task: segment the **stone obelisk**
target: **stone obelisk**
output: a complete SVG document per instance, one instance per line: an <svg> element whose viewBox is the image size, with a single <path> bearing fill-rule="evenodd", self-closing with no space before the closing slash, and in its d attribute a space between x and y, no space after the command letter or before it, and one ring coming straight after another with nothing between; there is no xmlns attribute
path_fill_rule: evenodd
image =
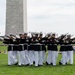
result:
<svg viewBox="0 0 75 75"><path fill-rule="evenodd" d="M7 35L12 34L17 35L22 33L27 32L27 0L6 0L6 30L5 34Z"/></svg>

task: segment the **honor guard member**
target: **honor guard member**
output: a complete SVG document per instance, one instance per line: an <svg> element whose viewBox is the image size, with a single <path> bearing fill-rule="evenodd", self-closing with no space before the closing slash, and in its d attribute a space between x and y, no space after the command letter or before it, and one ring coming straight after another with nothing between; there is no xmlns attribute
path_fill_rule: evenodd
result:
<svg viewBox="0 0 75 75"><path fill-rule="evenodd" d="M43 57L42 56L43 60L42 58L43 64L46 60L46 46L47 48L46 43L47 37L42 37L41 40L42 47Z"/></svg>
<svg viewBox="0 0 75 75"><path fill-rule="evenodd" d="M33 44L34 56L35 66L37 67L39 64L39 59L40 61L39 56L40 46L41 46L39 42L38 35L39 34L35 33L35 37L33 39Z"/></svg>
<svg viewBox="0 0 75 75"><path fill-rule="evenodd" d="M14 44L13 39L13 35L11 33L10 36L6 36L9 38L4 39L3 43L8 44L8 64L9 66L14 65L16 65L17 64L17 60L15 54L13 53L15 53L13 48Z"/></svg>
<svg viewBox="0 0 75 75"><path fill-rule="evenodd" d="M55 37L55 34L52 34L50 41L51 47L51 61L53 66L57 65L56 64L57 57L58 53L57 45L57 41Z"/></svg>
<svg viewBox="0 0 75 75"><path fill-rule="evenodd" d="M19 40L19 45L18 49L19 47L18 54L18 60L19 58L18 64L19 66L24 65L26 64L25 60L25 56L24 43L24 35L22 34L18 35L21 37L17 40Z"/></svg>
<svg viewBox="0 0 75 75"><path fill-rule="evenodd" d="M46 53L46 49L45 44L46 40L43 39L43 34L41 33L40 32L39 37L40 48L39 55L39 66L42 66L45 61L46 57L45 59Z"/></svg>
<svg viewBox="0 0 75 75"><path fill-rule="evenodd" d="M19 41L16 39L18 39L14 34L13 37L14 35L13 44L13 52L14 60L17 61L16 66L18 63L17 53L18 55L17 51L20 49L18 48L19 46L18 47Z"/></svg>
<svg viewBox="0 0 75 75"><path fill-rule="evenodd" d="M42 50L41 46L42 47L40 43L39 44L39 40L38 33L35 34L34 43L34 55L35 59L34 57L35 61L35 66L39 66L43 65L41 61L42 59L42 55L41 48Z"/></svg>
<svg viewBox="0 0 75 75"><path fill-rule="evenodd" d="M65 40L65 36L63 35L61 35L58 40L59 40L60 50L61 54L62 52L62 57L59 63L61 65L66 65L66 51Z"/></svg>
<svg viewBox="0 0 75 75"><path fill-rule="evenodd" d="M29 54L29 62L30 66L32 66L34 61L35 61L34 56L34 50L33 46L35 46L33 44L35 35L33 34L35 33L31 33L31 38L29 38L28 48Z"/></svg>
<svg viewBox="0 0 75 75"><path fill-rule="evenodd" d="M73 64L73 48L71 44L72 44L72 42L71 35L67 35L66 44L67 57L66 58L67 61L65 62L70 62L70 64Z"/></svg>
<svg viewBox="0 0 75 75"><path fill-rule="evenodd" d="M29 38L27 35L27 33L24 33L24 44L25 56L25 61L27 66L28 66L30 61L29 58L29 51L28 50Z"/></svg>
<svg viewBox="0 0 75 75"><path fill-rule="evenodd" d="M47 42L48 55L47 57L46 64L48 65L52 64L52 52L51 48L52 48L51 44L50 40L51 42L51 36L52 35L48 34L48 38L46 42Z"/></svg>
<svg viewBox="0 0 75 75"><path fill-rule="evenodd" d="M35 40L34 38L35 42L34 47L35 61L35 66L42 66L43 64L43 59L42 56L43 58L43 54L42 47L43 47L40 42L41 37L41 35L39 39L38 34L35 34Z"/></svg>

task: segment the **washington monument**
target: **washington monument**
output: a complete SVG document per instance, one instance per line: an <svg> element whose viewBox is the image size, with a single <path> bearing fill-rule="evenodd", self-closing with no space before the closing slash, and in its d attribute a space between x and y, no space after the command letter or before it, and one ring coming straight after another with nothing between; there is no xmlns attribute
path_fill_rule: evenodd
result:
<svg viewBox="0 0 75 75"><path fill-rule="evenodd" d="M5 33L6 35L13 34L17 35L22 33L27 32L27 0L6 0L6 32Z"/></svg>

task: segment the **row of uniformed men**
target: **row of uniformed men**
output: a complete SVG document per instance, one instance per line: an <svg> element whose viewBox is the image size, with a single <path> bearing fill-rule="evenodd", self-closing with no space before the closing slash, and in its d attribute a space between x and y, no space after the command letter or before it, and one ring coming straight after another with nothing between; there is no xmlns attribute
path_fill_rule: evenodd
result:
<svg viewBox="0 0 75 75"><path fill-rule="evenodd" d="M35 62L35 66L42 66L44 62L45 60L47 65L52 64L54 66L56 65L56 61L58 56L58 51L56 43L58 43L57 39L55 38L55 34L52 34L52 36L48 41L45 37L43 40L40 36L40 38L32 36L34 38L27 38L27 33L25 36L21 34L20 37L20 39L16 39L16 40L17 41L13 40L13 38L11 34L9 39L4 39L4 43L9 44L8 49L8 65L10 65L17 64L17 61L19 66L20 65L33 65L33 62ZM59 64L66 65L67 62L70 61L70 64L73 64L73 48L71 44L73 40L72 39L71 41L69 36L66 41L67 41L66 43L64 39L65 37L63 36L58 39L60 43L61 47L60 46L60 50L62 53L62 57L60 62L59 63ZM48 44L47 43L48 51L48 55L46 59L46 49L45 45L46 41ZM42 41L42 43L40 43L39 44L38 39ZM32 40L30 41L27 40Z"/></svg>

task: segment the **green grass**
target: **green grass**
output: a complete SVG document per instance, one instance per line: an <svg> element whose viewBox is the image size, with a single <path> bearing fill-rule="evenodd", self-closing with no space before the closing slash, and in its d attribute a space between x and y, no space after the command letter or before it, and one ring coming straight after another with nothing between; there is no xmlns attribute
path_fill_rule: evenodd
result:
<svg viewBox="0 0 75 75"><path fill-rule="evenodd" d="M45 65L41 67L37 67L37 68L33 66L21 66L23 67L15 66L7 66L7 54L0 54L0 75L75 75L75 61L74 59L74 64L72 65L70 65L62 66L58 64L59 59L60 61L61 55L60 53L57 61L57 66L48 66L44 64ZM74 54L74 56L75 56L75 55Z"/></svg>
<svg viewBox="0 0 75 75"><path fill-rule="evenodd" d="M0 52L4 52L2 51L7 50L7 46L1 46L3 43L4 42L0 41Z"/></svg>
<svg viewBox="0 0 75 75"><path fill-rule="evenodd" d="M0 46L0 50L3 51L3 50L7 50L7 46Z"/></svg>
<svg viewBox="0 0 75 75"><path fill-rule="evenodd" d="M0 44L3 44L2 40L1 42L0 40Z"/></svg>
<svg viewBox="0 0 75 75"><path fill-rule="evenodd" d="M4 53L7 52L7 46L0 46L0 53Z"/></svg>

